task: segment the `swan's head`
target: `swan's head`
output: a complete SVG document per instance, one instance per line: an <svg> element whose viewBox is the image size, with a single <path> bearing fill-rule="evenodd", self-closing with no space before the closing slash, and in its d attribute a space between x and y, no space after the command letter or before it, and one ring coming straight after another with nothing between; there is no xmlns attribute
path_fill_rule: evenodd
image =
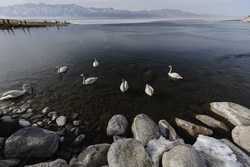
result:
<svg viewBox="0 0 250 167"><path fill-rule="evenodd" d="M170 68L172 68L172 65L167 66Z"/></svg>
<svg viewBox="0 0 250 167"><path fill-rule="evenodd" d="M81 74L79 75L84 78L85 77L83 73Z"/></svg>
<svg viewBox="0 0 250 167"><path fill-rule="evenodd" d="M25 92L32 94L33 92L31 85L27 84L23 84L23 86L22 87Z"/></svg>

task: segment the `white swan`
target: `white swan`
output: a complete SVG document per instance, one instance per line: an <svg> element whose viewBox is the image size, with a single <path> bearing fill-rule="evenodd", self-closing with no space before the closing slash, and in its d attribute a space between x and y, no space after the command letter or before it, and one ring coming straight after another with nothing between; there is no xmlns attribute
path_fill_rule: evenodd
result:
<svg viewBox="0 0 250 167"><path fill-rule="evenodd" d="M177 73L172 72L173 69L171 65L169 65L170 71L169 69L168 75L170 78L175 79L183 79L183 77Z"/></svg>
<svg viewBox="0 0 250 167"><path fill-rule="evenodd" d="M63 74L67 72L69 68L67 67L69 66L64 65L62 66L58 66L57 69L57 73L59 74Z"/></svg>
<svg viewBox="0 0 250 167"><path fill-rule="evenodd" d="M93 66L94 68L99 66L99 63L96 58L93 63Z"/></svg>
<svg viewBox="0 0 250 167"><path fill-rule="evenodd" d="M83 85L89 85L95 83L97 81L98 77L94 77L84 78L86 77L82 74L79 76L83 77L83 82L82 80Z"/></svg>
<svg viewBox="0 0 250 167"><path fill-rule="evenodd" d="M154 92L154 91L153 87L148 84L146 84L145 89L145 93L149 96L153 96Z"/></svg>
<svg viewBox="0 0 250 167"><path fill-rule="evenodd" d="M120 89L122 93L123 91L123 93L127 91L129 87L128 82L126 80L122 79L122 84L121 82Z"/></svg>
<svg viewBox="0 0 250 167"><path fill-rule="evenodd" d="M17 98L22 96L29 92L31 88L28 84L24 84L22 87L23 90L11 90L4 93L2 95L0 98L0 101L8 100Z"/></svg>

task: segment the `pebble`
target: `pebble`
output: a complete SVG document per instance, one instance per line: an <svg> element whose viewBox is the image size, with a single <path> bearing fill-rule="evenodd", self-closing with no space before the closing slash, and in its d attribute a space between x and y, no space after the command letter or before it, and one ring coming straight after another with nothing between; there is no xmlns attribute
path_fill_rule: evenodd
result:
<svg viewBox="0 0 250 167"><path fill-rule="evenodd" d="M60 127L64 126L66 124L67 118L64 116L59 116L56 120L57 125Z"/></svg>

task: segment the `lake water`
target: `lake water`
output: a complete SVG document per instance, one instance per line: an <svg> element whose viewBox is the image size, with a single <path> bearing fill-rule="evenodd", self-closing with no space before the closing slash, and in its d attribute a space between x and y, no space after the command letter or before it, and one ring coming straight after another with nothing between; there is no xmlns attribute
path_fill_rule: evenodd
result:
<svg viewBox="0 0 250 167"><path fill-rule="evenodd" d="M68 117L73 113L79 113L83 124L81 131L86 134L90 143L112 140L105 135L107 122L114 114L124 114L131 122L134 116L140 113L146 113L155 120L166 119L174 125L174 118L178 117L198 123L194 118L195 113L208 113L207 104L214 101L232 101L250 107L250 24L238 22L220 21L180 21L162 21L149 23L94 25L72 25L58 29L56 28L20 29L13 31L0 31L0 92L13 88L19 88L24 83L30 83L35 91L33 105L39 113L46 106ZM100 78L96 84L87 87L82 85L81 72L88 76L96 76ZM185 78L181 81L173 81L168 78L168 67L171 63L174 69ZM56 66L63 64L69 65L70 71L61 79L56 75ZM127 93L122 94L119 89L122 77L129 82L130 88ZM155 95L151 97L145 96L144 87L147 82L155 88ZM100 60L100 66L94 70L91 65L94 58Z"/></svg>

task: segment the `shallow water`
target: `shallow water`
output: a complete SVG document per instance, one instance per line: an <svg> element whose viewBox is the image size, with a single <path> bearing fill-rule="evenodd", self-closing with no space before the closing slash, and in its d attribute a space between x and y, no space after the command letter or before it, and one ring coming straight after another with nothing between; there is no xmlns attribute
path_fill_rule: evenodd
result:
<svg viewBox="0 0 250 167"><path fill-rule="evenodd" d="M124 114L131 121L136 114L143 113L149 114L155 121L165 119L173 123L174 117L179 117L194 121L194 113L208 113L207 104L213 101L232 101L250 107L250 24L237 22L220 22L192 21L177 21L146 23L128 24L92 25L71 25L60 29L52 28L30 29L10 31L0 31L0 92L12 88L18 88L24 83L31 83L35 91L34 102L33 106L39 111L47 105L61 114L69 116L74 112L80 113L80 117L84 125L82 132L86 134L90 143L94 143L109 140L105 135L107 122L113 114ZM177 72L184 76L184 81L172 81L167 77L168 67L171 63ZM95 85L85 87L81 83L81 72L88 76L96 76L100 78ZM69 72L61 79L57 76L55 67L62 64L67 64L70 68ZM124 94L120 93L119 86L123 77L129 82L130 88L128 92ZM155 94L152 98L144 95L144 87L147 82L155 88ZM100 67L94 69L90 66L95 57L100 61Z"/></svg>

